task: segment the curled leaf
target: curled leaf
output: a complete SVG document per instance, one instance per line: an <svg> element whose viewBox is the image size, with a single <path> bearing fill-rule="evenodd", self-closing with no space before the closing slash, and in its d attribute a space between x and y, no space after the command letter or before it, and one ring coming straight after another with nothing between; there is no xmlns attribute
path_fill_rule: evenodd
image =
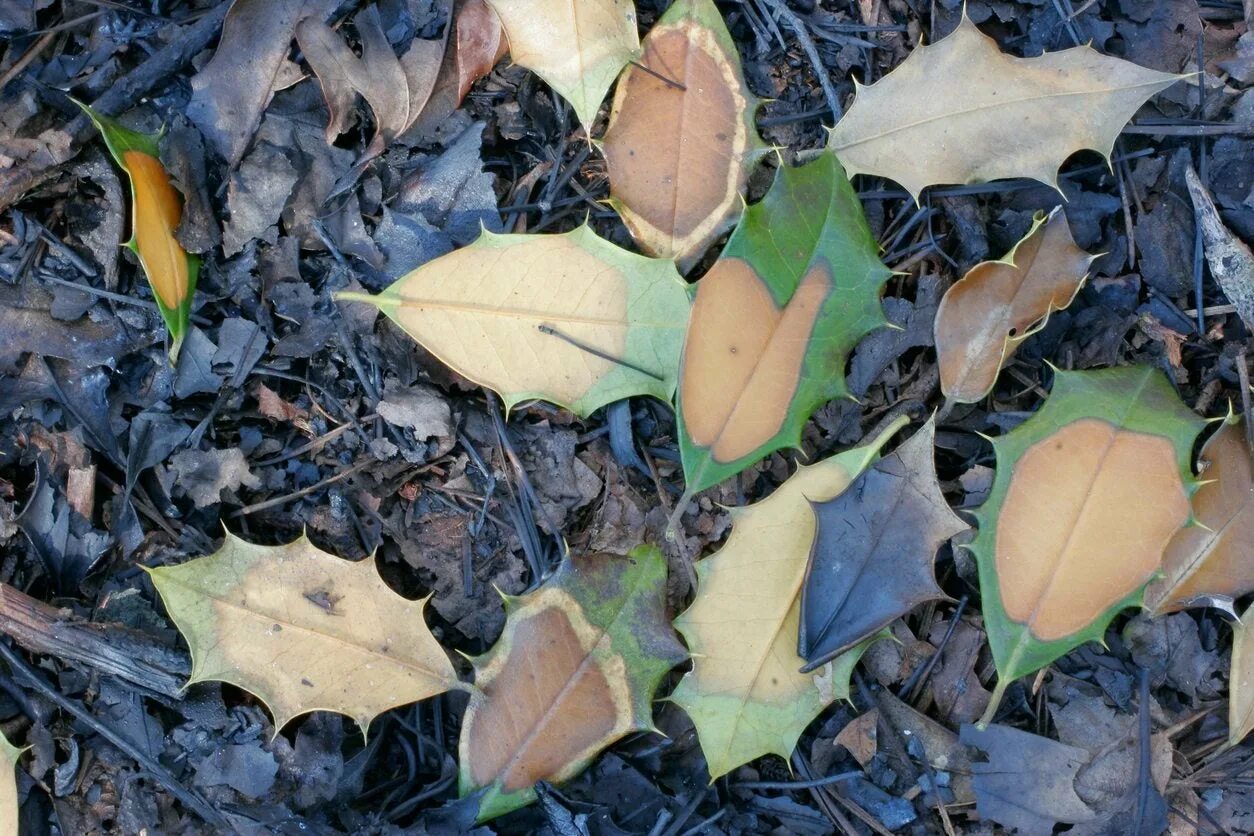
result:
<svg viewBox="0 0 1254 836"><path fill-rule="evenodd" d="M1254 330L1254 255L1248 245L1231 232L1223 223L1210 196L1190 165L1185 171L1186 181L1195 212L1197 214L1206 257L1212 275L1233 305L1247 329Z"/></svg>

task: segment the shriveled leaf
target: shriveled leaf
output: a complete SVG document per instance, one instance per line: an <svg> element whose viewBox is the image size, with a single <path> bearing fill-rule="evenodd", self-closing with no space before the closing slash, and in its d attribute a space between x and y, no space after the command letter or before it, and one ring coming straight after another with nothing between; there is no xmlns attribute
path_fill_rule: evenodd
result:
<svg viewBox="0 0 1254 836"><path fill-rule="evenodd" d="M474 244L427 263L374 297L342 293L341 298L372 302L456 372L499 393L509 408L522 401L539 398L555 402L585 416L606 403L633 395L650 395L666 401L673 392L689 304L685 287L672 262L635 255L600 238L586 225L561 235L498 235L485 231Z"/></svg>
<svg viewBox="0 0 1254 836"><path fill-rule="evenodd" d="M221 549L213 555L148 571L167 609L192 651L191 683L213 680L229 682L255 695L268 706L274 717L275 733L296 716L320 709L352 716L365 732L373 718L385 710L464 686L422 618L426 600L412 601L395 594L379 577L372 558L354 563L319 550L304 537L280 547L250 544L228 533Z"/></svg>
<svg viewBox="0 0 1254 836"><path fill-rule="evenodd" d="M978 562L984 619L999 677L996 698L1010 681L1039 669L1088 640L1100 640L1111 619L1124 608L1141 604L1145 587L1158 571L1168 542L1190 519L1189 495L1197 488L1191 471L1192 444L1205 422L1183 405L1161 372L1147 366L1078 372L1057 371L1051 395L1037 413L1011 432L992 441L998 467L988 499L978 511L979 534L970 547ZM986 718L996 709L995 697Z"/></svg>
<svg viewBox="0 0 1254 836"><path fill-rule="evenodd" d="M808 674L798 672L805 662L796 652L801 590L816 525L810 503L836 497L874 460L883 444L907 422L902 417L867 445L849 450L798 471L767 498L751 506L730 509L734 525L724 547L697 564L698 588L694 604L675 621L693 655L693 669L682 678L671 698L693 719L712 779L767 753L788 759L805 727L834 700L847 697L850 674L864 648L856 649Z"/></svg>
<svg viewBox="0 0 1254 836"><path fill-rule="evenodd" d="M799 445L802 426L817 407L829 400L848 395L844 374L847 356L862 336L886 323L879 294L890 272L878 259L878 249L848 179L833 156L826 154L804 166L782 168L762 201L747 208L718 261L699 283L684 350L677 404L682 458L689 495L735 474L771 451Z"/></svg>
<svg viewBox="0 0 1254 836"><path fill-rule="evenodd" d="M113 158L128 175L132 198L132 236L126 246L137 254L171 338L170 359L175 362L188 329L192 300L198 276L200 261L198 257L185 251L175 235L182 217L183 203L159 158L158 137L135 132L79 103L100 132Z"/></svg>
<svg viewBox="0 0 1254 836"><path fill-rule="evenodd" d="M492 69L508 52L508 43L504 36L499 17L486 0L468 0L457 7L455 22L455 35L451 49L456 87L456 103L460 104L476 81L489 73Z"/></svg>
<svg viewBox="0 0 1254 836"><path fill-rule="evenodd" d="M1076 794L1075 784L1079 771L1090 759L1085 750L1010 727L995 725L982 729L967 724L961 729L960 742L984 751L989 760L970 764L979 815L1027 836L1051 836L1057 823L1077 824L1095 819L1098 814Z"/></svg>
<svg viewBox="0 0 1254 836"><path fill-rule="evenodd" d="M968 527L948 506L938 484L933 457L934 423L929 420L914 436L865 471L842 494L826 500L811 496L817 527L801 593L798 654L806 660L807 671L835 657L925 601L946 598L935 580L934 563L937 551L945 541Z"/></svg>
<svg viewBox="0 0 1254 836"><path fill-rule="evenodd" d="M618 81L608 128L602 142L610 179L612 202L636 240L647 253L676 259L685 272L732 223L744 204L742 197L752 165L765 146L757 135L753 117L758 103L745 85L735 44L712 0L676 0L645 37L640 66L629 66Z"/></svg>
<svg viewBox="0 0 1254 836"><path fill-rule="evenodd" d="M652 729L652 697L663 676L687 656L665 616L666 562L657 548L641 545L626 557L603 555L569 558L541 588L522 597L506 599L507 623L499 642L487 653L475 660L476 686L464 715L460 744L460 785L462 796L482 791L478 819L486 820L525 805L535 798L533 786L538 781L562 782L579 773L599 751L630 732Z"/></svg>
<svg viewBox="0 0 1254 836"><path fill-rule="evenodd" d="M488 0L500 19L508 38L510 53L516 63L533 71L568 101L585 129L589 129L608 90L624 66L639 55L640 47L634 2L630 0Z"/></svg>
<svg viewBox="0 0 1254 836"><path fill-rule="evenodd" d="M1210 196L1190 165L1185 172L1187 184L1194 209L1198 217L1206 257L1212 275L1236 310L1247 329L1254 330L1254 255L1249 246L1233 234L1223 223Z"/></svg>
<svg viewBox="0 0 1254 836"><path fill-rule="evenodd" d="M1238 420L1226 424L1208 440L1201 452L1201 484L1192 498L1192 513L1199 525L1186 528L1176 534L1167 547L1163 565L1165 576L1151 584L1146 593L1145 606L1156 614L1183 609L1197 602L1230 601L1254 590L1254 487L1254 459L1247 440L1244 423Z"/></svg>
<svg viewBox="0 0 1254 836"><path fill-rule="evenodd" d="M895 180L916 197L928 185L944 183L961 184L1013 177L1030 177L1056 186L1057 169L1068 156L1081 149L1094 149L1109 158L1116 137L1138 108L1152 95L1184 77L1155 71L1081 46L1032 58L1018 58L1000 51L995 41L980 32L965 14L957 30L935 44L914 49L903 63L870 87L859 87L854 104L830 133L828 147L838 155L850 174L871 174Z"/></svg>
<svg viewBox="0 0 1254 836"><path fill-rule="evenodd" d="M1243 740L1254 728L1254 605L1250 605L1234 629L1233 646L1229 685L1229 744L1234 746Z"/></svg>
<svg viewBox="0 0 1254 836"><path fill-rule="evenodd" d="M1083 285L1094 258L1076 246L1065 215L1059 206L1047 216L1038 215L1027 235L1001 260L980 262L946 292L938 309L935 321L935 337L942 390L951 401L966 403L977 401L991 390L1001 369L1022 342L1045 325L1050 313L1068 306Z"/></svg>
<svg viewBox="0 0 1254 836"><path fill-rule="evenodd" d="M19 836L19 801L15 777L18 761L22 753L31 747L18 748L13 746L4 735L0 733L0 833L4 836Z"/></svg>

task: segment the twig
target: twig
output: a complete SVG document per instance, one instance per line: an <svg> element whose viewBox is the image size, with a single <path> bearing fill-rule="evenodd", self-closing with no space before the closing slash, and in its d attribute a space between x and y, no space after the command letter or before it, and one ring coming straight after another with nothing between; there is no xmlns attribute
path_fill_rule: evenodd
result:
<svg viewBox="0 0 1254 836"><path fill-rule="evenodd" d="M787 6L785 0L762 0L780 18L788 23L811 64L820 84L832 115L834 122L838 122L843 114L843 108L830 80L829 75L815 44L800 17Z"/></svg>
<svg viewBox="0 0 1254 836"><path fill-rule="evenodd" d="M241 508L231 513L228 517L233 519L283 504L292 500L301 498L322 488L346 478L374 464L373 460L367 459L342 471L305 488Z"/></svg>

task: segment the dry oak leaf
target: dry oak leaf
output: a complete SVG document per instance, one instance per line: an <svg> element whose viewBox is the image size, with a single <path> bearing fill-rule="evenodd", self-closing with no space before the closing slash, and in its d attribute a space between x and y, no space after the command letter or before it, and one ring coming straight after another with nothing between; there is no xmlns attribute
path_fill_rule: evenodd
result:
<svg viewBox="0 0 1254 836"><path fill-rule="evenodd" d="M1249 246L1232 233L1223 223L1210 196L1190 165L1185 171L1187 185L1197 218L1206 256L1212 275L1236 310L1247 329L1254 330L1254 255Z"/></svg>
<svg viewBox="0 0 1254 836"><path fill-rule="evenodd" d="M1229 420L1205 443L1200 456L1203 463L1200 486L1192 499L1192 514L1198 525L1180 530L1167 546L1163 564L1164 577L1154 582L1147 591L1145 605L1155 615L1183 609L1197 602L1225 604L1230 609L1233 600L1254 590L1254 490L1254 460L1242 420Z"/></svg>
<svg viewBox="0 0 1254 836"><path fill-rule="evenodd" d="M1190 519L1189 497L1198 487L1191 468L1193 442L1205 423L1182 403L1162 373L1148 365L1079 372L1057 371L1051 395L1034 415L1011 432L992 441L998 466L989 497L976 513L980 533L969 546L978 562L985 626L1000 679L982 723L990 720L1009 682L1041 668L1086 641L1101 640L1110 621L1124 608L1142 605L1144 589L1159 571L1167 543Z"/></svg>
<svg viewBox="0 0 1254 836"><path fill-rule="evenodd" d="M504 28L514 62L533 71L569 102L582 125L589 130L605 95L624 66L639 55L640 47L634 3L630 0L489 0Z"/></svg>
<svg viewBox="0 0 1254 836"><path fill-rule="evenodd" d="M843 493L827 499L812 497L817 526L801 592L798 655L807 660L803 670L810 670L836 657L925 601L947 598L935 580L934 561L941 544L969 527L949 508L938 484L934 460L934 422L929 420L917 433L890 454L871 465Z"/></svg>
<svg viewBox="0 0 1254 836"><path fill-rule="evenodd" d="M876 457L880 448L907 422L904 417L894 422L870 443L835 455L812 466L803 466L767 498L751 506L731 508L733 527L723 548L697 563L698 587L692 606L674 621L693 654L693 669L683 677L670 699L682 707L693 720L712 779L766 754L776 754L787 761L805 728L833 701L848 697L849 676L865 648L856 648L811 673L799 672L805 661L796 652L801 590L816 526L810 500L822 501L840 495Z"/></svg>
<svg viewBox="0 0 1254 836"><path fill-rule="evenodd" d="M489 652L474 660L476 686L464 715L460 743L460 794L481 793L478 817L482 822L531 802L536 781L562 782L579 773L601 750L630 732L652 730L652 700L663 675L688 657L665 616L666 561L658 549L640 545L626 557L609 555L571 556L541 588L518 598L505 596L507 620L502 637Z"/></svg>
<svg viewBox="0 0 1254 836"><path fill-rule="evenodd" d="M0 836L19 836L19 800L15 778L15 774L21 754L30 747L20 748L14 747L1 732L0 735Z"/></svg>
<svg viewBox="0 0 1254 836"><path fill-rule="evenodd" d="M1077 247L1060 206L1046 216L1039 212L1029 232L1001 260L980 262L946 292L937 310L934 327L941 385L949 401L967 403L978 401L993 388L999 372L1023 341L1044 327L1051 313L1067 307L1082 288L1094 257Z"/></svg>
<svg viewBox="0 0 1254 836"><path fill-rule="evenodd" d="M524 400L543 399L565 406L583 417L609 402L638 394L669 400L674 390L680 352L689 313L687 289L671 261L640 256L603 240L586 225L561 235L499 235L486 231L471 245L434 260L403 277L376 296L344 293L337 298L373 303L455 372L501 394L507 409Z"/></svg>
<svg viewBox="0 0 1254 836"><path fill-rule="evenodd" d="M426 600L412 601L395 594L380 578L372 558L354 563L319 550L305 537L281 546L262 546L246 542L228 533L219 552L176 566L155 568L148 571L169 613L190 646L192 661L191 683L211 680L228 682L250 692L267 705L274 717L274 734L296 716L321 709L353 717L365 734L372 719L383 711L453 689L469 689L458 681L454 667L422 619Z"/></svg>
<svg viewBox="0 0 1254 836"><path fill-rule="evenodd" d="M1239 624L1235 624L1230 675L1229 719L1229 746L1234 746L1242 741L1254 728L1254 604L1243 613Z"/></svg>
<svg viewBox="0 0 1254 836"><path fill-rule="evenodd" d="M1027 59L1002 53L993 39L981 33L965 14L956 30L936 44L915 49L904 62L871 87L858 86L855 102L829 134L828 147L838 155L849 173L884 176L904 186L916 200L923 189L932 184L962 184L1014 177L1030 177L1055 186L1058 167L1077 150L1094 149L1109 158L1116 136L1147 98L1184 77L1151 70L1082 46Z"/></svg>
<svg viewBox="0 0 1254 836"><path fill-rule="evenodd" d="M758 102L746 88L735 44L712 0L677 0L648 33L638 65L629 66L619 79L606 133L601 142L611 184L611 202L642 249L653 255L676 259L681 271L687 272L716 238L730 227L743 207L743 196L753 164L766 147L757 134L753 121Z"/></svg>

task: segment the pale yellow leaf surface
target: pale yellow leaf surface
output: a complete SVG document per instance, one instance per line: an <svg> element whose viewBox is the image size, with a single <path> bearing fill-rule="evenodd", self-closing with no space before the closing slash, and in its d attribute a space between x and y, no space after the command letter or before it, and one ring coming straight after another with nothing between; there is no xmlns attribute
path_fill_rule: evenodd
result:
<svg viewBox="0 0 1254 836"><path fill-rule="evenodd" d="M903 63L872 86L858 88L854 104L830 133L829 144L849 173L883 176L902 184L915 198L929 184L960 184L1027 176L1055 186L1058 167L1069 155L1082 149L1093 149L1108 157L1118 134L1147 98L1184 77L1160 72L1080 46L1030 59L1002 53L993 39L983 34L965 15L955 31L933 45L916 48Z"/></svg>
<svg viewBox="0 0 1254 836"><path fill-rule="evenodd" d="M0 734L0 836L19 836L19 802L15 777L18 760L25 749L14 747L3 734Z"/></svg>
<svg viewBox="0 0 1254 836"><path fill-rule="evenodd" d="M722 549L697 564L698 592L694 604L675 621L693 654L693 670L685 675L671 697L693 720L713 779L761 755L773 753L787 759L806 726L831 702L847 695L848 677L866 645L854 648L808 674L798 672L805 662L797 653L800 596L816 525L811 503L830 500L841 493L874 460L883 444L905 424L903 417L867 445L841 453L812 466L802 468L766 499L751 506L731 509L734 527Z"/></svg>
<svg viewBox="0 0 1254 836"><path fill-rule="evenodd" d="M373 558L354 563L321 551L303 537L291 543L273 547L251 544L228 533L222 548L215 554L177 565L149 571L167 609L191 648L193 667L190 682L213 680L228 682L254 694L269 707L275 718L275 733L296 716L320 709L352 716L365 732L371 720L382 711L464 686L423 619L425 600L411 601L393 592L378 575Z"/></svg>
<svg viewBox="0 0 1254 836"><path fill-rule="evenodd" d="M1240 622L1234 627L1234 635L1229 690L1229 745L1236 745L1254 730L1254 604L1244 612Z"/></svg>

